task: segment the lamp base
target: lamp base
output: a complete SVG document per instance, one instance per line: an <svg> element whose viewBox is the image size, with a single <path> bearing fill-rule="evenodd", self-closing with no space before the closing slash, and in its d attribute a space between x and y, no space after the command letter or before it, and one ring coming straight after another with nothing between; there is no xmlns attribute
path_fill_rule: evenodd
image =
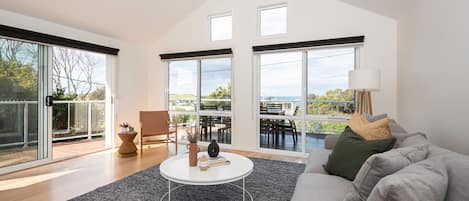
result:
<svg viewBox="0 0 469 201"><path fill-rule="evenodd" d="M360 114L362 114L366 113L371 115L373 114L372 110L372 106L371 95L370 91L363 90L357 92L357 108L356 112Z"/></svg>

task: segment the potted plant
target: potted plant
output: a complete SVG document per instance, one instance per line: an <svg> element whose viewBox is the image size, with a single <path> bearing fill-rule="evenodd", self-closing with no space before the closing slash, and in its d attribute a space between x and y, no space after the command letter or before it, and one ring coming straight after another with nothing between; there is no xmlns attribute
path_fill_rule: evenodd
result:
<svg viewBox="0 0 469 201"><path fill-rule="evenodd" d="M130 127L128 122L124 121L122 122L121 122L120 126L121 132L129 132L129 127Z"/></svg>

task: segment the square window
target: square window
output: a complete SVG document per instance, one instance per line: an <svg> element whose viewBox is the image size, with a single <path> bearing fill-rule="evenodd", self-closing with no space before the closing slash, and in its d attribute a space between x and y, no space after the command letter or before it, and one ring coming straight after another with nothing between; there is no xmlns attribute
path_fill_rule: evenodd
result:
<svg viewBox="0 0 469 201"><path fill-rule="evenodd" d="M260 8L259 13L260 21L259 32L261 36L273 35L278 34L282 34L287 33L287 7L284 5L280 6Z"/></svg>
<svg viewBox="0 0 469 201"><path fill-rule="evenodd" d="M210 19L210 37L212 41L223 40L227 40L232 38L232 16L230 15L226 15L222 16L211 16Z"/></svg>

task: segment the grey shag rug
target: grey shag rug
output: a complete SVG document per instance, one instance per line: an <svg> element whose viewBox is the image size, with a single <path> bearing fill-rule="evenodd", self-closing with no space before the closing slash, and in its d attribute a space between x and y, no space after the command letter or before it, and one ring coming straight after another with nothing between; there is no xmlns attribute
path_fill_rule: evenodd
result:
<svg viewBox="0 0 469 201"><path fill-rule="evenodd" d="M304 165L301 164L270 160L251 158L254 164L254 171L246 179L246 188L252 195L254 200L259 201L287 201L291 199L295 186L297 178L304 170ZM112 183L80 196L72 199L72 201L149 201L159 200L168 191L168 182L159 174L159 166L154 166L118 181ZM171 193L171 201L227 201L242 200L242 190L228 184L223 185L205 186L185 186L177 189ZM242 186L242 181L238 181L233 183ZM172 188L181 184L172 183ZM246 200L249 200L247 193Z"/></svg>

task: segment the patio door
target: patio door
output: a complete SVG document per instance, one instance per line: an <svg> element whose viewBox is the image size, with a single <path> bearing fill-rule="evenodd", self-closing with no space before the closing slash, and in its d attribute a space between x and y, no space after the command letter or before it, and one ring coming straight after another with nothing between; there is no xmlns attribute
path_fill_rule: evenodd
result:
<svg viewBox="0 0 469 201"><path fill-rule="evenodd" d="M45 103L45 99L48 91L48 47L40 44L0 37L0 173L32 166L39 162L50 158L50 144L48 134L48 108Z"/></svg>
<svg viewBox="0 0 469 201"><path fill-rule="evenodd" d="M357 66L357 59L358 46L341 46L327 47L264 53L258 55L257 79L258 93L258 133L259 145L261 149L289 151L308 153L315 149L323 148L326 135L340 135L346 126L346 122L354 111L355 105L355 92L348 89L348 72L352 70Z"/></svg>
<svg viewBox="0 0 469 201"><path fill-rule="evenodd" d="M60 159L92 153L112 147L112 120L111 85L111 75L112 70L113 56L104 54L71 48L58 46L51 46L51 72L53 104L52 115L52 150L53 159Z"/></svg>
<svg viewBox="0 0 469 201"><path fill-rule="evenodd" d="M169 61L168 68L167 108L168 108L172 122L176 122L180 128L181 135L185 135L185 130L190 127L199 127L201 134L200 141L205 142L209 142L215 139L218 143L227 144L231 144L232 140L232 78L231 57L211 57L198 59Z"/></svg>

